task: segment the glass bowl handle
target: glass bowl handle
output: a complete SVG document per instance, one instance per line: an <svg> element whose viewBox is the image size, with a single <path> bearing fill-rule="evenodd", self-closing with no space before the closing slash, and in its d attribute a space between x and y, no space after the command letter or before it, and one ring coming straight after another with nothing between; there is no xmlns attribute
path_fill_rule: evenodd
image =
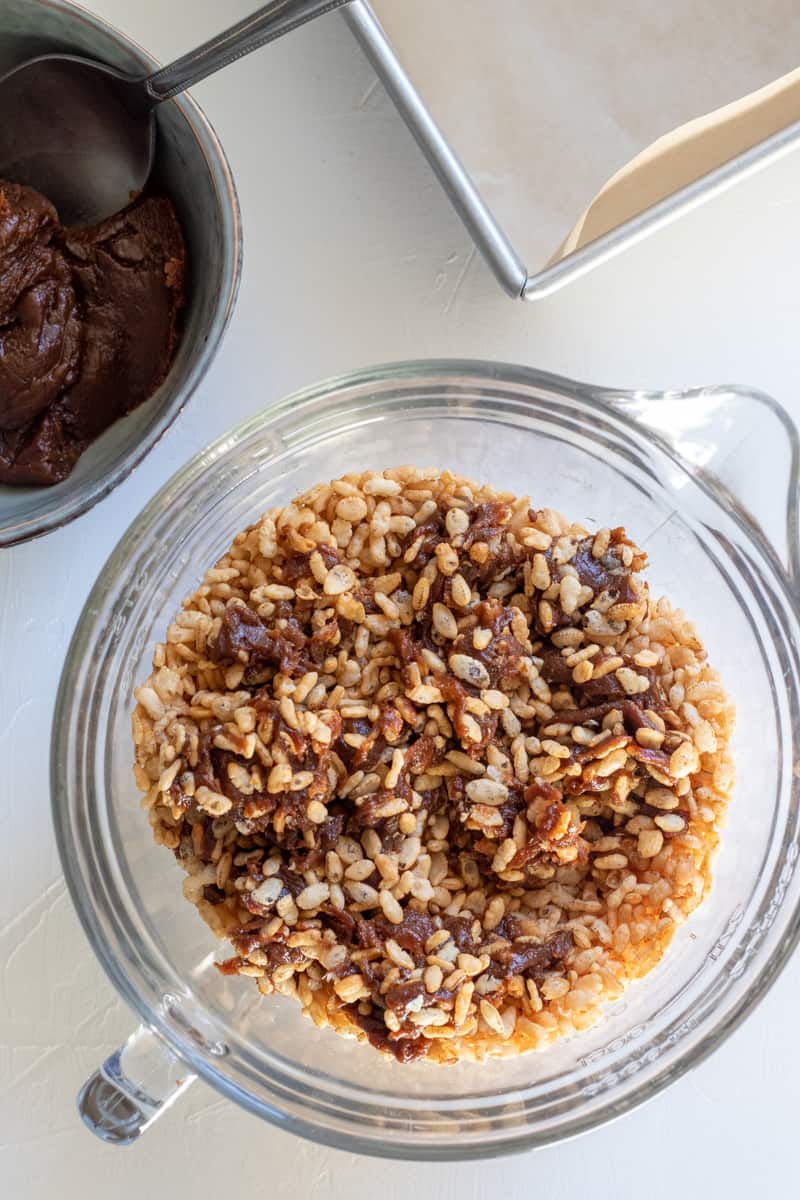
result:
<svg viewBox="0 0 800 1200"><path fill-rule="evenodd" d="M687 471L703 479L723 504L764 536L789 577L794 593L800 597L800 525L798 519L798 490L800 486L800 438L794 421L775 399L755 390L733 386L714 386L674 392L631 392L597 391L598 399L632 419L652 438L666 444Z"/></svg>
<svg viewBox="0 0 800 1200"><path fill-rule="evenodd" d="M80 1114L87 1127L103 1141L117 1145L130 1145L197 1079L189 1067L177 1057L162 1039L142 1024L120 1048L113 1052L86 1082L79 1093L77 1103Z"/></svg>

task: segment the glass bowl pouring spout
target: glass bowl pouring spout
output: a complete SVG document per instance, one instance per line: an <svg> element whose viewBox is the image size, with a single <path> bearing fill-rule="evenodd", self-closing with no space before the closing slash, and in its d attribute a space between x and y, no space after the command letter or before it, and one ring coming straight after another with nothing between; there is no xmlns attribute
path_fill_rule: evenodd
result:
<svg viewBox="0 0 800 1200"><path fill-rule="evenodd" d="M800 485L800 440L797 427L783 407L768 394L746 387L721 385L669 392L594 390L599 400L627 416L651 438L659 441L677 457L680 468L705 484L747 527L759 526L787 574L796 593L800 584L800 518L798 512L798 489Z"/></svg>

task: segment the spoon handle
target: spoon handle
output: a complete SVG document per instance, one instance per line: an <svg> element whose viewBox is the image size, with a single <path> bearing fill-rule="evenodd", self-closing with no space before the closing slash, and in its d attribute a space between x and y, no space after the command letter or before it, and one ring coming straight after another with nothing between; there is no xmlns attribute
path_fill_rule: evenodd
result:
<svg viewBox="0 0 800 1200"><path fill-rule="evenodd" d="M317 17L342 6L349 0L272 0L257 11L197 48L151 75L144 85L154 105L178 94L194 84L271 41Z"/></svg>

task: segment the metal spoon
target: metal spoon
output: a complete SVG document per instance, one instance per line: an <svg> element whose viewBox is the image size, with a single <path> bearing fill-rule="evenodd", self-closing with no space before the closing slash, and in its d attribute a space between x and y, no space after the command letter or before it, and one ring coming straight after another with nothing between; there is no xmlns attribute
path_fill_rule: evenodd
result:
<svg viewBox="0 0 800 1200"><path fill-rule="evenodd" d="M53 202L64 225L77 226L93 225L123 208L146 184L152 168L156 137L154 107L245 55L318 16L342 6L348 0L272 0L250 16L147 78L133 78L103 64L71 55L49 54L22 64L0 79L0 178L33 186Z"/></svg>

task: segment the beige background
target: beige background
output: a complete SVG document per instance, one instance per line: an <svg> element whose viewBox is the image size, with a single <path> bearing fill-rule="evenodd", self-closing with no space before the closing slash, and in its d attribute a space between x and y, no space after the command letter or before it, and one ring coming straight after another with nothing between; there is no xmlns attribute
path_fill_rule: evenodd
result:
<svg viewBox="0 0 800 1200"><path fill-rule="evenodd" d="M800 65L800 5L794 0L565 0L375 0L373 5L416 86L529 268L547 261L603 184L648 144L686 122L747 95ZM666 163L666 177L687 178L715 152L707 143L681 160ZM645 181L641 195L651 201L663 191L664 171ZM800 97L793 96L794 119L800 119ZM623 207L637 207L626 195Z"/></svg>

